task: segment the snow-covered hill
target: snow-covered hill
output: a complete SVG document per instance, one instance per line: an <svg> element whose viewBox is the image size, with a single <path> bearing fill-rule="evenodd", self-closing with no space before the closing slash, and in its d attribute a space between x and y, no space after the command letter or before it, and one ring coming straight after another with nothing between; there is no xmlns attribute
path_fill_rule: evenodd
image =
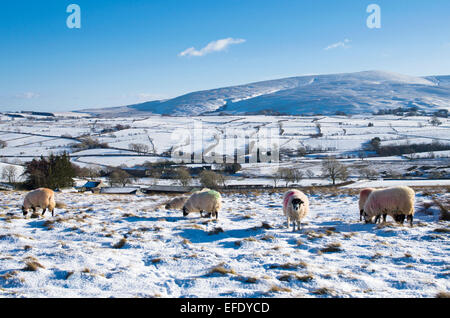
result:
<svg viewBox="0 0 450 318"><path fill-rule="evenodd" d="M364 71L366 72L296 77L253 83L249 84L190 93L176 98L162 101L153 101L135 105L96 110L89 110L90 113L107 116L117 116L153 113L183 116L224 112L231 114L256 114L279 113L295 115L303 114L308 115L317 114L332 115L338 112L350 114L372 113L382 109L392 109L400 107L417 107L428 112L443 109L450 110L450 76L414 77L395 73L378 71Z"/></svg>

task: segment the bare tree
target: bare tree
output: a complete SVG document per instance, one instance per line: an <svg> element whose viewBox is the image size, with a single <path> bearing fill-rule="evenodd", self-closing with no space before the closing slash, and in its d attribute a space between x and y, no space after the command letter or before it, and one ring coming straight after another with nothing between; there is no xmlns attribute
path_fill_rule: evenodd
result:
<svg viewBox="0 0 450 318"><path fill-rule="evenodd" d="M192 181L192 178L187 168L181 167L176 170L176 176L181 185L185 187L189 185Z"/></svg>
<svg viewBox="0 0 450 318"><path fill-rule="evenodd" d="M270 176L269 178L273 181L274 187L275 188L276 188L279 181L283 179L282 174L279 169L278 171L277 171L271 175Z"/></svg>
<svg viewBox="0 0 450 318"><path fill-rule="evenodd" d="M7 182L11 184L12 184L16 183L18 175L18 170L15 166L9 165L5 167L2 172L2 179L9 181Z"/></svg>
<svg viewBox="0 0 450 318"><path fill-rule="evenodd" d="M205 170L200 173L200 183L201 183L203 187L214 189L218 189L219 175L213 171Z"/></svg>
<svg viewBox="0 0 450 318"><path fill-rule="evenodd" d="M370 179L374 179L374 178L378 177L378 173L375 169L368 167L370 166L365 166L361 168L360 167L359 172L360 176L370 180Z"/></svg>
<svg viewBox="0 0 450 318"><path fill-rule="evenodd" d="M124 170L118 169L113 171L112 171L109 176L109 182L111 186L117 185L118 184L123 186L124 187L131 182L132 177L126 172Z"/></svg>
<svg viewBox="0 0 450 318"><path fill-rule="evenodd" d="M322 163L322 175L323 177L331 179L333 185L336 185L336 180L340 180L344 181L348 179L349 174L348 169L345 165L340 163L337 159L333 157L329 157L329 158L324 159Z"/></svg>
<svg viewBox="0 0 450 318"><path fill-rule="evenodd" d="M432 125L437 127L438 126L442 125L442 122L436 117L438 116L433 116L433 117L430 121L430 122Z"/></svg>
<svg viewBox="0 0 450 318"><path fill-rule="evenodd" d="M144 144L136 143L133 143L129 144L129 149L136 152L140 154L144 154L149 152L149 146Z"/></svg>
<svg viewBox="0 0 450 318"><path fill-rule="evenodd" d="M226 183L228 180L229 179L227 175L223 174L218 174L218 182L223 186L221 187L226 188Z"/></svg>
<svg viewBox="0 0 450 318"><path fill-rule="evenodd" d="M315 175L313 171L309 169L307 171L306 169L306 174L308 178L312 179Z"/></svg>
<svg viewBox="0 0 450 318"><path fill-rule="evenodd" d="M280 179L283 179L286 183L286 187L290 186L289 185L289 183L293 183L296 179L296 170L293 168L280 168L278 172L280 175Z"/></svg>

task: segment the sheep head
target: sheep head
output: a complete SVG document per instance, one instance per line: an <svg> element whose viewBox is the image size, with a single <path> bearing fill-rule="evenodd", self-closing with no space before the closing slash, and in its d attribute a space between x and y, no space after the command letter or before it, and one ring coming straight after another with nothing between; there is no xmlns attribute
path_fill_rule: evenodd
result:
<svg viewBox="0 0 450 318"><path fill-rule="evenodd" d="M299 210L301 206L304 202L300 199L296 198L292 200L292 204L293 208L295 211L299 211Z"/></svg>

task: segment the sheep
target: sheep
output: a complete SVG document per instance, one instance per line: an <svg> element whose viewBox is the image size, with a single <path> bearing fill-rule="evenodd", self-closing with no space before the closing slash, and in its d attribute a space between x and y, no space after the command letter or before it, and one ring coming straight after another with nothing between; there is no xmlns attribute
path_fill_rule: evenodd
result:
<svg viewBox="0 0 450 318"><path fill-rule="evenodd" d="M413 226L415 197L415 193L413 189L405 186L398 187L395 187L384 189L375 190L371 192L364 206L364 211L363 213L366 223L371 222L375 216L375 224L380 220L381 215L383 215L384 222L386 222L386 216L389 215L398 223L404 224L405 218L410 222L411 227Z"/></svg>
<svg viewBox="0 0 450 318"><path fill-rule="evenodd" d="M36 208L43 208L42 216L44 216L47 209L52 213L52 216L54 216L54 211L55 207L64 206L64 204L59 202L55 202L55 196L54 191L46 188L39 188L39 189L29 192L26 196L23 203L22 208L23 215L26 216L30 208L36 213Z"/></svg>
<svg viewBox="0 0 450 318"><path fill-rule="evenodd" d="M201 191L193 193L187 200L183 207L183 215L184 217L188 216L190 212L200 212L201 217L204 217L203 213L208 211L209 217L214 216L218 219L218 215L222 205L221 200L221 196L219 192L212 190L206 191Z"/></svg>
<svg viewBox="0 0 450 318"><path fill-rule="evenodd" d="M297 230L299 230L301 225L301 220L306 217L309 212L309 200L307 196L302 192L294 189L295 190L290 190L285 193L283 197L283 212L287 219L287 227L290 228L290 218L293 222L293 232L295 232L295 228L297 223Z"/></svg>
<svg viewBox="0 0 450 318"><path fill-rule="evenodd" d="M182 209L184 205L188 198L189 197L176 197L170 201L165 205L165 209L167 210L174 209Z"/></svg>
<svg viewBox="0 0 450 318"><path fill-rule="evenodd" d="M364 210L364 206L371 192L372 193L375 189L373 188L367 188L360 191L359 202L360 217L360 221L362 221Z"/></svg>

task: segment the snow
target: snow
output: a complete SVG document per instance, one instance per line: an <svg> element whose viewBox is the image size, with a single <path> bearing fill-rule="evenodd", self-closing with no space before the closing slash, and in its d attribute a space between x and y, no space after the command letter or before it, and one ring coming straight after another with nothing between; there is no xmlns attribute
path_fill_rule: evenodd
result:
<svg viewBox="0 0 450 318"><path fill-rule="evenodd" d="M310 114L308 115L320 114L333 115L337 112L343 112L347 114L368 114L385 109L394 109L400 107L408 108L414 106L426 111L431 112L441 109L450 110L449 85L439 85L442 81L447 84L447 77L443 76L426 78L381 71L366 71L355 73L316 75L286 78L195 92L164 101L152 101L136 105L124 106L113 108L85 110L86 112L103 116L121 117L154 114L166 114L180 116L193 116L223 111L229 114L258 114L267 110L291 115Z"/></svg>
<svg viewBox="0 0 450 318"><path fill-rule="evenodd" d="M406 180L387 180L365 181L359 181L350 185L345 186L342 188L376 188L385 187L404 186L417 187L422 186L450 186L450 180L446 179L442 179L434 180L430 179L424 180L410 180L404 179Z"/></svg>
<svg viewBox="0 0 450 318"><path fill-rule="evenodd" d="M448 258L450 248L448 236L449 222L438 221L438 209L432 206L426 213L421 210L422 203L431 201L433 196L442 201L450 199L443 189L433 193L417 192L416 222L414 227L394 225L380 226L360 223L356 197L350 190L316 192L309 193L312 213L305 219L302 231L294 233L287 229L281 207L282 193L223 194L223 208L218 221L203 219L194 213L185 219L180 211L165 211L161 205L170 197L135 195L131 196L58 193L57 200L65 202L68 208L57 210L56 218L24 218L18 206L26 193L6 192L0 194L0 219L3 224L0 228L0 297L9 297L261 297L431 297L450 289ZM26 261L34 261L43 266L33 271L23 271ZM328 295L318 295L317 290L328 287ZM228 274L212 270L220 265ZM327 252L324 248L335 246L336 252ZM124 246L116 245L125 237Z"/></svg>

